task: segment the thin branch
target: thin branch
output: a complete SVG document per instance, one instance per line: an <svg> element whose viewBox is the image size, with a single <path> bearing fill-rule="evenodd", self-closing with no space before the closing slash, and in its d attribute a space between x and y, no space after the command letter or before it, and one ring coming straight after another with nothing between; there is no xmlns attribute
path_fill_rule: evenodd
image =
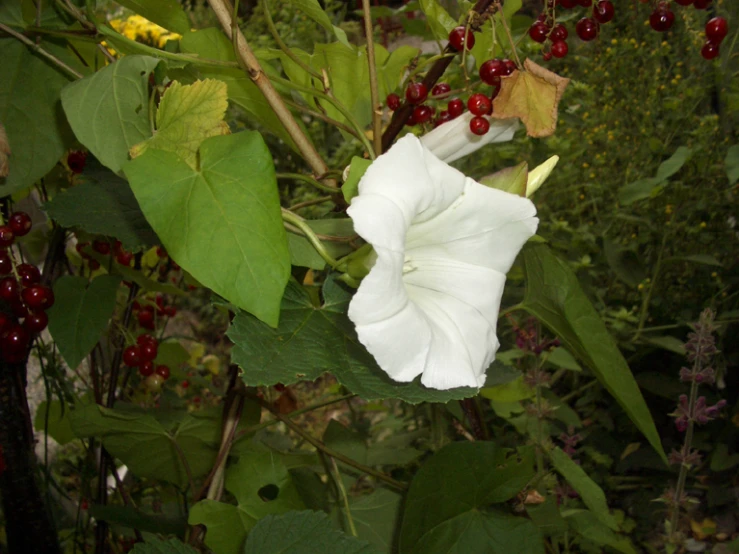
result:
<svg viewBox="0 0 739 554"><path fill-rule="evenodd" d="M293 205L288 208L291 211L293 211L307 207L327 202L332 200L332 196L326 196L320 197L315 199L302 202Z"/></svg>
<svg viewBox="0 0 739 554"><path fill-rule="evenodd" d="M336 188L329 187L312 177L308 175L297 173L277 173L276 176L277 179L288 179L301 181L311 185L321 191L333 194L336 194L337 190Z"/></svg>
<svg viewBox="0 0 739 554"><path fill-rule="evenodd" d="M496 6L498 9L498 13L500 17L501 23L507 35L511 48L513 55L516 60L518 67L522 67L522 65L517 52L515 41L514 41L507 23L502 13L502 7L500 3L496 1ZM493 21L493 25L495 25L495 21Z"/></svg>
<svg viewBox="0 0 739 554"><path fill-rule="evenodd" d="M382 107L379 98L376 63L374 48L373 29L369 0L362 0L363 14L367 44L367 55L369 68L370 88L372 111L373 133L373 145L376 156L382 154Z"/></svg>
<svg viewBox="0 0 739 554"><path fill-rule="evenodd" d="M0 30L6 33L27 45L31 49L57 66L65 71L76 79L82 79L84 76L72 68L55 56L41 47L33 41L0 22Z"/></svg>
<svg viewBox="0 0 739 554"><path fill-rule="evenodd" d="M284 221L299 229L300 231L311 244L316 251L328 265L335 269L338 267L338 261L330 255L314 232L306 222L304 219L284 208L282 208L282 217Z"/></svg>
<svg viewBox="0 0 739 554"><path fill-rule="evenodd" d="M332 472L332 476L336 483L337 490L339 491L340 498L343 504L345 516L349 529L351 535L355 537L358 536L349 504L348 496L338 467L334 458L330 458Z"/></svg>
<svg viewBox="0 0 739 554"><path fill-rule="evenodd" d="M291 100L284 99L284 102L290 107L311 116L322 120L328 123L332 126L343 130L357 139L361 141L361 138L357 131L346 125L322 113L309 108Z"/></svg>

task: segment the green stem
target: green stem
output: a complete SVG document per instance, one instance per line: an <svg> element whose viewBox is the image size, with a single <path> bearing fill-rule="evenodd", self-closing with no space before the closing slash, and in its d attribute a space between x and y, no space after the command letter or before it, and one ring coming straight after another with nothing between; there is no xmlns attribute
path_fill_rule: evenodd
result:
<svg viewBox="0 0 739 554"><path fill-rule="evenodd" d="M643 300L640 312L640 318L636 333L630 342L636 342L639 338L644 328L648 315L648 310L652 295L656 285L657 279L661 270L662 260L668 237L665 233L660 249L653 273L648 291Z"/></svg>
<svg viewBox="0 0 739 554"><path fill-rule="evenodd" d="M284 221L299 229L301 233L305 235L306 239L309 241L316 251L326 262L330 266L334 269L337 269L339 262L330 255L320 240L304 219L284 208L282 208L282 217Z"/></svg>
<svg viewBox="0 0 739 554"><path fill-rule="evenodd" d="M330 458L331 462L333 477L342 502L344 506L344 512L351 536L358 537L356 529L350 509L348 497L338 467L334 458Z"/></svg>
<svg viewBox="0 0 739 554"><path fill-rule="evenodd" d="M0 30L15 38L26 45L35 52L77 79L82 79L83 75L72 68L55 56L41 47L31 40L7 26L1 23L0 24Z"/></svg>
<svg viewBox="0 0 739 554"><path fill-rule="evenodd" d="M284 99L285 103L290 107L326 122L332 126L343 130L354 137L358 140L361 140L360 136L357 131L346 125L324 114L287 99Z"/></svg>
<svg viewBox="0 0 739 554"><path fill-rule="evenodd" d="M277 179L289 179L301 181L311 185L321 191L333 194L338 193L336 188L327 186L312 177L308 175L297 173L277 173L276 176Z"/></svg>
<svg viewBox="0 0 739 554"><path fill-rule="evenodd" d="M282 40L273 21L269 8L269 0L262 0L261 2L268 29L272 35L280 49L295 63L314 78L321 80L321 75L315 70L303 62Z"/></svg>
<svg viewBox="0 0 739 554"><path fill-rule="evenodd" d="M369 69L371 103L372 107L373 137L373 147L376 154L382 154L382 107L379 97L374 44L373 28L369 0L362 0L363 14L367 44L367 53Z"/></svg>

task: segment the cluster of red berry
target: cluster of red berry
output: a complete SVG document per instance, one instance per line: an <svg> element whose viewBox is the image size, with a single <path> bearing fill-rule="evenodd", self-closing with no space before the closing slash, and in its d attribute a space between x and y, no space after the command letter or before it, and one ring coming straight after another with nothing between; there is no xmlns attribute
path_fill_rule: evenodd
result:
<svg viewBox="0 0 739 554"><path fill-rule="evenodd" d="M155 321L155 316L164 317L174 317L178 311L174 305L165 305L164 295L158 293L155 298L155 303L156 307L149 302L143 304L138 301L134 301L133 305L133 309L136 314L138 324L143 328L149 330L154 330L156 326Z"/></svg>
<svg viewBox="0 0 739 554"><path fill-rule="evenodd" d="M12 315L0 311L0 353L4 362L15 363L22 361L25 357L33 335L42 331L48 324L47 310L54 304L54 294L50 287L40 284L41 274L37 267L26 263L16 264L10 250L16 239L29 233L32 225L31 217L26 213L19 211L11 214L7 224L0 226L0 297L10 308Z"/></svg>
<svg viewBox="0 0 739 554"><path fill-rule="evenodd" d="M71 151L67 157L67 164L72 173L77 174L82 173L86 164L87 153L83 151Z"/></svg>
<svg viewBox="0 0 739 554"><path fill-rule="evenodd" d="M707 61L715 58L720 54L720 45L728 33L728 23L723 17L714 17L707 22L705 26L705 31L706 41L701 50L701 54Z"/></svg>
<svg viewBox="0 0 739 554"><path fill-rule="evenodd" d="M156 338L148 334L138 335L136 344L127 346L123 353L123 362L130 367L137 367L140 375L147 379L147 386L150 388L161 387L161 384L170 377L170 368L162 364L155 366L153 361L157 358L159 344Z"/></svg>
<svg viewBox="0 0 739 554"><path fill-rule="evenodd" d="M546 44L543 56L546 62L553 57L562 58L568 54L569 48L566 41L569 35L567 28L563 23L555 23L554 16L554 5L553 0L548 0L546 13L540 14L535 22L529 29L529 36L536 42ZM611 0L601 0L594 2L590 0L558 0L557 5L563 8L570 9L580 6L593 9L591 16L582 17L575 26L575 30L579 38L584 41L594 40L598 35L601 24L606 24L614 18L615 12L614 6Z"/></svg>
<svg viewBox="0 0 739 554"><path fill-rule="evenodd" d="M428 100L437 101L447 99L451 93L451 86L446 83L439 83L432 88L430 98L425 84L414 81L405 88L405 103L415 106L411 116L405 124L411 126L433 122L435 128L464 114L465 104L463 100L455 97L447 101L446 109L440 111L436 118L436 107L423 103ZM469 124L471 132L477 135L485 135L491 126L485 116L492 114L492 102L499 92L501 84L501 77L507 76L517 69L515 63L507 59L491 59L483 63L480 69L480 77L483 82L493 87L491 96L481 93L474 93L467 100L467 109L474 115ZM470 49L475 45L474 34L463 26L459 26L451 31L449 37L449 46L455 50ZM401 107L401 98L396 93L390 93L386 99L387 106L394 111Z"/></svg>
<svg viewBox="0 0 739 554"><path fill-rule="evenodd" d="M92 249L99 254L106 256L110 255L111 253L115 256L116 262L126 267L130 267L134 257L133 253L125 250L122 246L121 242L116 240L111 247L111 243L105 240L94 240L92 243ZM76 246L77 251L83 259L87 261L91 270L96 270L100 268L100 263L89 255L85 250L86 247L90 246L90 242L79 242Z"/></svg>

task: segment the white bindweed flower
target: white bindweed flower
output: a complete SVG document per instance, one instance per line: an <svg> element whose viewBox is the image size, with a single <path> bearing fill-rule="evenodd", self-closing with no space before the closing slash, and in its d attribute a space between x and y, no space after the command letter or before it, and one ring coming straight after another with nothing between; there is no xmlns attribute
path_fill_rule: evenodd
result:
<svg viewBox="0 0 739 554"><path fill-rule="evenodd" d="M519 120L515 118L500 120L493 120L489 118L490 124L490 129L485 135L479 136L471 132L469 125L471 120L474 116L469 111L452 120L443 124L421 137L421 143L443 161L449 163L467 155L488 144L511 141L519 125Z"/></svg>
<svg viewBox="0 0 739 554"><path fill-rule="evenodd" d="M538 224L533 203L527 199L482 185L441 161L413 135L407 135L372 163L359 183L359 193L352 201L348 211L357 233L373 246L377 259L349 305L349 316L356 326L359 339L389 376L396 381L408 382L420 375L424 386L439 389L483 386L485 371L493 360L499 344L496 334L497 319L506 275L521 247L535 232Z"/></svg>
<svg viewBox="0 0 739 554"><path fill-rule="evenodd" d="M532 196L543 184L559 161L559 156L556 155L551 157L546 161L528 173L528 178L526 190L526 197Z"/></svg>

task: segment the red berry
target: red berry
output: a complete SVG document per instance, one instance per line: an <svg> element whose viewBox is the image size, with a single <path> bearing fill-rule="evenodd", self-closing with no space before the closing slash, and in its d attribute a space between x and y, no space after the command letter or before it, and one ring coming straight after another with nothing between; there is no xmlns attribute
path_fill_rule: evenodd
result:
<svg viewBox="0 0 739 554"><path fill-rule="evenodd" d="M500 81L500 76L505 76L507 69L502 59L492 59L484 62L481 66L479 71L480 79L487 84L492 85L496 84L496 78L499 85Z"/></svg>
<svg viewBox="0 0 739 554"><path fill-rule="evenodd" d="M600 0L593 8L593 16L596 21L602 24L605 24L609 22L613 19L615 14L615 10L613 4L610 0Z"/></svg>
<svg viewBox="0 0 739 554"><path fill-rule="evenodd" d="M709 41L705 43L701 50L701 54L704 59L709 60L715 59L720 53L720 48L718 44L713 43Z"/></svg>
<svg viewBox="0 0 739 554"><path fill-rule="evenodd" d="M389 109L393 111L397 110L400 106L401 102L400 97L394 93L390 93L386 98L386 103Z"/></svg>
<svg viewBox="0 0 739 554"><path fill-rule="evenodd" d="M4 335L8 329L10 329L14 322L11 316L3 312L0 312L0 338Z"/></svg>
<svg viewBox="0 0 739 554"><path fill-rule="evenodd" d="M37 267L26 263L24 263L17 266L17 272L21 280L21 284L24 286L29 286L33 284L39 283L41 279L41 273Z"/></svg>
<svg viewBox="0 0 739 554"><path fill-rule="evenodd" d="M28 347L30 342L30 337L28 332L21 326L17 324L12 324L10 328L5 333L0 341L0 349L3 353L16 354L24 353Z"/></svg>
<svg viewBox="0 0 739 554"><path fill-rule="evenodd" d="M9 303L13 303L14 301L18 301L19 295L19 288L18 283L14 277L9 276L4 278L0 281L0 298L4 300Z"/></svg>
<svg viewBox="0 0 739 554"><path fill-rule="evenodd" d="M130 266L134 256L133 253L125 251L126 250L121 250L116 256L116 262L124 266Z"/></svg>
<svg viewBox="0 0 739 554"><path fill-rule="evenodd" d="M585 7L590 7L592 4L592 0L579 0L578 2L580 6Z"/></svg>
<svg viewBox="0 0 739 554"><path fill-rule="evenodd" d="M544 62L545 61L549 61L551 60L553 56L551 51L547 51L542 54Z"/></svg>
<svg viewBox="0 0 739 554"><path fill-rule="evenodd" d="M16 300L11 303L11 309L14 315L19 319L24 318L30 314L25 304L20 300Z"/></svg>
<svg viewBox="0 0 739 554"><path fill-rule="evenodd" d="M452 120L453 119L447 110L442 110L437 117L434 122L434 127L437 127L442 124Z"/></svg>
<svg viewBox="0 0 739 554"><path fill-rule="evenodd" d="M474 47L475 39L472 30L468 30L463 26L459 26L450 31L449 37L449 44L454 50L461 51L465 47L469 50Z"/></svg>
<svg viewBox="0 0 739 554"><path fill-rule="evenodd" d="M406 90L405 95L407 101L412 104L419 104L423 103L426 99L428 95L428 91L426 86L422 83L412 83L408 85Z"/></svg>
<svg viewBox="0 0 739 554"><path fill-rule="evenodd" d="M30 310L35 311L47 310L49 308L53 306L55 298L52 289L46 286L38 284L34 284L24 289L21 294L23 301Z"/></svg>
<svg viewBox="0 0 739 554"><path fill-rule="evenodd" d="M445 98L449 94L451 90L451 86L447 83L437 83L432 89L431 94L438 99Z"/></svg>
<svg viewBox="0 0 739 554"><path fill-rule="evenodd" d="M170 370L168 366L164 365L158 365L155 370L156 374L160 375L164 380L168 379L170 375Z"/></svg>
<svg viewBox="0 0 739 554"><path fill-rule="evenodd" d="M181 386L183 389L187 389L188 388L190 384L189 381L185 380L181 382Z"/></svg>
<svg viewBox="0 0 739 554"><path fill-rule="evenodd" d="M546 41L548 35L550 30L549 26L545 23L541 21L536 21L529 29L529 35L531 39L538 43L542 43Z"/></svg>
<svg viewBox="0 0 739 554"><path fill-rule="evenodd" d="M516 66L515 62L509 59L503 59L502 61L505 66L506 70L505 76L510 75L515 71L517 70L517 66Z"/></svg>
<svg viewBox="0 0 739 554"><path fill-rule="evenodd" d="M142 361L141 357L141 353L139 347L135 345L130 345L124 350L123 355L123 361L127 366L132 367L138 367Z"/></svg>
<svg viewBox="0 0 739 554"><path fill-rule="evenodd" d="M140 346L144 344L152 344L156 346L158 346L158 340L154 337L152 335L146 334L142 334L137 337L137 344Z"/></svg>
<svg viewBox="0 0 739 554"><path fill-rule="evenodd" d="M88 263L90 268L90 269L94 271L99 269L100 268L100 264L97 260L93 259L90 259Z"/></svg>
<svg viewBox="0 0 739 554"><path fill-rule="evenodd" d="M168 254L166 250L162 247L157 247L156 252L157 256L161 258L164 258L168 256Z"/></svg>
<svg viewBox="0 0 739 554"><path fill-rule="evenodd" d="M15 237L14 233L9 225L2 225L0 228L0 248L5 247L9 247L14 243Z"/></svg>
<svg viewBox="0 0 739 554"><path fill-rule="evenodd" d="M711 0L694 0L693 4L696 9L701 10L705 9L711 4Z"/></svg>
<svg viewBox="0 0 739 554"><path fill-rule="evenodd" d="M417 124L417 122L415 119L415 113L411 111L411 114L406 121L405 125L409 127L411 127Z"/></svg>
<svg viewBox="0 0 739 554"><path fill-rule="evenodd" d="M598 23L592 18L585 17L580 19L576 25L576 32L579 38L584 41L590 41L596 38L599 30Z"/></svg>
<svg viewBox="0 0 739 554"><path fill-rule="evenodd" d="M492 111L492 104L489 98L485 95L481 93L475 93L468 98L467 107L468 109L473 115L478 116L489 115Z"/></svg>
<svg viewBox="0 0 739 554"><path fill-rule="evenodd" d="M714 17L705 24L705 32L707 40L717 45L721 43L728 33L728 25L726 20L721 17Z"/></svg>
<svg viewBox="0 0 739 554"><path fill-rule="evenodd" d="M154 329L154 316L153 311L143 310L139 312L137 318L140 326L146 329Z"/></svg>
<svg viewBox="0 0 739 554"><path fill-rule="evenodd" d="M154 373L154 366L152 361L143 361L139 366L139 373L144 377L148 377Z"/></svg>
<svg viewBox="0 0 739 554"><path fill-rule="evenodd" d="M158 351L158 344L153 342L148 342L139 345L140 357L142 361L152 361L156 358Z"/></svg>
<svg viewBox="0 0 739 554"><path fill-rule="evenodd" d="M79 151L73 151L69 153L67 160L67 164L72 172L78 174L82 172L85 166L87 153Z"/></svg>
<svg viewBox="0 0 739 554"><path fill-rule="evenodd" d="M177 309L173 306L166 306L163 311L166 316L171 318L175 316L177 312Z"/></svg>
<svg viewBox="0 0 739 554"><path fill-rule="evenodd" d="M673 26L674 18L674 14L666 3L660 3L656 9L651 14L649 19L650 25L655 31L661 32L665 32Z"/></svg>
<svg viewBox="0 0 739 554"><path fill-rule="evenodd" d="M563 58L567 55L568 51L568 45L566 41L563 40L559 40L552 43L551 49L551 53L554 57L559 58Z"/></svg>
<svg viewBox="0 0 739 554"><path fill-rule="evenodd" d="M458 98L454 98L448 102L447 110L451 117L455 118L462 114L464 110L464 104L462 100Z"/></svg>
<svg viewBox="0 0 739 554"><path fill-rule="evenodd" d="M102 255L106 255L110 254L111 248L111 244L106 241L99 240L95 240L93 243L93 249L97 252Z"/></svg>
<svg viewBox="0 0 739 554"><path fill-rule="evenodd" d="M31 229L32 225L32 221L30 217L26 212L19 211L11 214L9 218L8 224L15 236L25 236Z"/></svg>
<svg viewBox="0 0 739 554"><path fill-rule="evenodd" d="M0 249L0 276L10 274L12 271L12 262L10 257L6 251Z"/></svg>
<svg viewBox="0 0 739 554"><path fill-rule="evenodd" d="M470 124L470 130L473 134L481 136L487 133L489 129L490 125L487 119L479 116L476 116L471 119Z"/></svg>
<svg viewBox="0 0 739 554"><path fill-rule="evenodd" d="M427 105L415 106L413 113L413 117L417 124L421 124L426 123L431 120L434 114L434 109Z"/></svg>
<svg viewBox="0 0 739 554"><path fill-rule="evenodd" d="M567 29L564 24L558 24L554 26L550 35L550 39L554 42L561 40L563 41L567 39L569 34Z"/></svg>
<svg viewBox="0 0 739 554"><path fill-rule="evenodd" d="M26 330L30 333L39 333L45 329L48 325L48 315L44 312L38 312L36 313L32 313L25 317L23 325Z"/></svg>

